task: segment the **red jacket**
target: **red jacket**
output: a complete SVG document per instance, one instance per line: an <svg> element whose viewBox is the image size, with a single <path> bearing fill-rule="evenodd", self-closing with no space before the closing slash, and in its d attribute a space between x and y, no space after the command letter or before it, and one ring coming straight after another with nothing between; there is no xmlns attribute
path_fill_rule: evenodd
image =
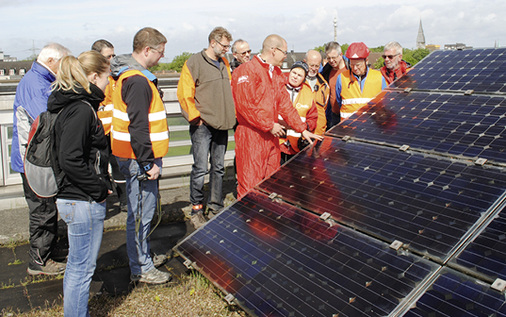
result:
<svg viewBox="0 0 506 317"><path fill-rule="evenodd" d="M401 77L408 71L411 66L406 62L402 59L399 63L399 67L393 71L390 70L385 67L387 66L383 66L380 70L388 85L390 85L392 82Z"/></svg>
<svg viewBox="0 0 506 317"><path fill-rule="evenodd" d="M269 72L270 65L262 61L259 56L255 56L251 61L236 68L232 74L232 90L235 103L238 125L235 133L236 149L235 147L238 186L237 190L239 198L243 196L259 182L279 168L280 164L280 151L278 138L273 136L270 132L274 124L278 122L278 115L282 116L285 121L297 132L303 132L306 128L306 124L302 122L296 110L293 106L285 87L286 79L278 67L272 67L272 79Z"/></svg>

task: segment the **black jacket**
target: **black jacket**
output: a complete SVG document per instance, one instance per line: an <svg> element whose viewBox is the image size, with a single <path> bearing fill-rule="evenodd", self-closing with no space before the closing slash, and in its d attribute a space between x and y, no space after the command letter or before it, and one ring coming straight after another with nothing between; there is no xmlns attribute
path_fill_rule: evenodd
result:
<svg viewBox="0 0 506 317"><path fill-rule="evenodd" d="M107 168L108 156L108 145L101 121L97 117L96 112L100 103L104 98L104 93L96 86L91 83L91 95L82 88L78 88L78 92L58 90L52 92L48 100L48 110L55 113L61 111L55 123L55 142L58 158L59 167L65 173L62 186L56 198L102 202L107 197L107 193L111 186Z"/></svg>

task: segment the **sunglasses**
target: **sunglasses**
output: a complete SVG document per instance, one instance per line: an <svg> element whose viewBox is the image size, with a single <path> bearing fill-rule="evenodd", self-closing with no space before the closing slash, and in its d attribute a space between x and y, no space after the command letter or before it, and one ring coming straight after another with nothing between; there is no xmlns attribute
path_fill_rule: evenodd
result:
<svg viewBox="0 0 506 317"><path fill-rule="evenodd" d="M386 58L391 59L392 59L400 54L396 54L394 55L382 55L383 59L388 59Z"/></svg>
<svg viewBox="0 0 506 317"><path fill-rule="evenodd" d="M251 49L246 51L245 51L241 53L239 53L239 55L244 56L247 54L251 53Z"/></svg>

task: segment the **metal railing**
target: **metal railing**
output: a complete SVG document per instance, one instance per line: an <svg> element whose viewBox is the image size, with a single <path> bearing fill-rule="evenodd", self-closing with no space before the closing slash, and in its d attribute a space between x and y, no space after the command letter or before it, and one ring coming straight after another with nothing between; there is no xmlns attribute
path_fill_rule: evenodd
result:
<svg viewBox="0 0 506 317"><path fill-rule="evenodd" d="M185 134L188 130L188 125L180 113L180 108L177 98L176 90L179 77L159 78L159 86L162 90L164 94L163 99L169 124L169 130L171 134L171 139L169 143L169 154L163 160L163 169L162 173L164 178L175 178L172 186L176 186L180 183L188 183L187 177L190 171L193 160L190 150L191 144L189 133ZM11 82L7 83L0 82L0 140L1 144L0 149L1 160L0 173L0 186L16 185L22 183L19 173L13 171L10 166L10 152L12 141L13 106L15 91L17 84ZM225 158L227 167L233 165L234 149L227 151ZM229 135L229 149L234 141L233 135Z"/></svg>

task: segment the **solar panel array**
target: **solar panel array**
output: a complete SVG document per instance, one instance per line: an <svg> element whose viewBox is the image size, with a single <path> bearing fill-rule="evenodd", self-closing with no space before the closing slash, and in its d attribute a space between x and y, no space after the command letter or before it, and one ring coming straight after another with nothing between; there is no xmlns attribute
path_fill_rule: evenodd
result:
<svg viewBox="0 0 506 317"><path fill-rule="evenodd" d="M465 51L439 51L432 53L355 115L328 131L324 141L298 155L244 197L180 243L175 248L192 268L197 269L224 292L228 301L239 305L253 316L506 316L506 154L505 128L506 124L506 49L483 49Z"/></svg>

